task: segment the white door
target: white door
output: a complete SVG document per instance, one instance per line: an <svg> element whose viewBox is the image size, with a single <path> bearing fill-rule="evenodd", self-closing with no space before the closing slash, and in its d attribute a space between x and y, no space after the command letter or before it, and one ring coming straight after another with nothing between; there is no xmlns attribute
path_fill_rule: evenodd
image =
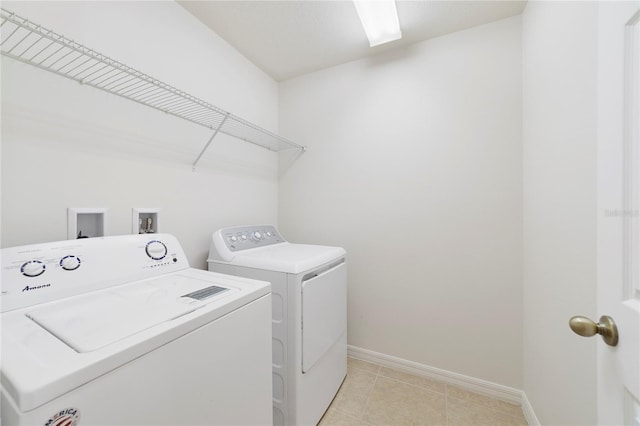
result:
<svg viewBox="0 0 640 426"><path fill-rule="evenodd" d="M600 1L599 8L598 60L599 66L598 123L598 310L600 315L609 315L617 324L620 342L614 347L598 341L598 425L640 425L640 286L639 282L640 234L638 203L640 196L640 128L640 1L629 1Z"/></svg>

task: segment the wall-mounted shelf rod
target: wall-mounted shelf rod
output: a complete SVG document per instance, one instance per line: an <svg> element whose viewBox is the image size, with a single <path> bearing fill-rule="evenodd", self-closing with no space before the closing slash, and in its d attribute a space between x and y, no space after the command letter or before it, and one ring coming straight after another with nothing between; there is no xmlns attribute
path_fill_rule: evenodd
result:
<svg viewBox="0 0 640 426"><path fill-rule="evenodd" d="M1 53L5 56L34 66L158 110L216 131L193 163L194 168L217 133L225 134L276 152L288 149L306 150L302 146L247 121L198 98L106 56L2 8L1 13Z"/></svg>

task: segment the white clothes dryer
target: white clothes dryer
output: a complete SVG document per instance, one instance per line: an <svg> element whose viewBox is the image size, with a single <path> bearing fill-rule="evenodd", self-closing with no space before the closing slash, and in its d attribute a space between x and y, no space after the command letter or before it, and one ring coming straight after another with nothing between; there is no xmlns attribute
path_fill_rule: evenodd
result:
<svg viewBox="0 0 640 426"><path fill-rule="evenodd" d="M179 242L169 234L145 234L63 241L2 249L1 342L1 423L5 425L248 425L270 424L272 416L270 319L271 315L270 285L265 282L191 269Z"/></svg>
<svg viewBox="0 0 640 426"><path fill-rule="evenodd" d="M210 271L257 279L271 282L272 294L273 425L316 425L330 404L346 376L347 366L347 284L346 253L344 248L287 243L274 226L268 225L222 228L213 234L208 263Z"/></svg>

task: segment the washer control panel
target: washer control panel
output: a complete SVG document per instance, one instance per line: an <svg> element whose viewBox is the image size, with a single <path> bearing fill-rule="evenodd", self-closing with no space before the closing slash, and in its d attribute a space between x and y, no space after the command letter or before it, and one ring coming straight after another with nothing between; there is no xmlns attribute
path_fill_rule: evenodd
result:
<svg viewBox="0 0 640 426"><path fill-rule="evenodd" d="M273 225L254 225L250 226L244 226L227 228L223 228L213 233L212 244L210 253L216 253L224 260L228 261L237 253L241 251L246 250L269 246L276 244L286 243L286 241Z"/></svg>
<svg viewBox="0 0 640 426"><path fill-rule="evenodd" d="M1 269L2 286L0 300L0 308L2 312L22 307L29 306L142 279L149 278L187 268L189 264L179 243L171 234L138 234L121 236L79 239L7 248L1 250Z"/></svg>

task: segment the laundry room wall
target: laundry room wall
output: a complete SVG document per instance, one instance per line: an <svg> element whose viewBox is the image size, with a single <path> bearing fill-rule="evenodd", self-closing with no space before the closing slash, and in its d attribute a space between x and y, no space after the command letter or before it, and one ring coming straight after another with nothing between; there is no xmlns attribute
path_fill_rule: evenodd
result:
<svg viewBox="0 0 640 426"><path fill-rule="evenodd" d="M280 159L279 223L284 236L296 242L344 246L348 252L349 272L348 297L348 343L355 347L520 389L522 385L522 267L521 19L517 16L292 79L280 84L280 132L307 145L309 150L294 161L285 153Z"/></svg>
<svg viewBox="0 0 640 426"><path fill-rule="evenodd" d="M597 191L597 125L598 57L597 46L598 2L540 2L530 2L523 14L523 52L524 236L524 390L541 424L583 425L597 424L596 349L597 339L584 339L572 333L568 325L569 318L577 314L597 319L596 305Z"/></svg>
<svg viewBox="0 0 640 426"><path fill-rule="evenodd" d="M2 57L2 247L67 239L67 207L108 207L108 235L131 233L132 208L160 208L159 221L160 231L175 234L182 243L193 266L205 268L211 233L221 226L277 221L277 155L261 148L222 135L216 138L194 173L191 164L211 135L210 130L16 61ZM272 131L278 131L278 88L275 82L175 2L3 2L3 7L154 77Z"/></svg>

